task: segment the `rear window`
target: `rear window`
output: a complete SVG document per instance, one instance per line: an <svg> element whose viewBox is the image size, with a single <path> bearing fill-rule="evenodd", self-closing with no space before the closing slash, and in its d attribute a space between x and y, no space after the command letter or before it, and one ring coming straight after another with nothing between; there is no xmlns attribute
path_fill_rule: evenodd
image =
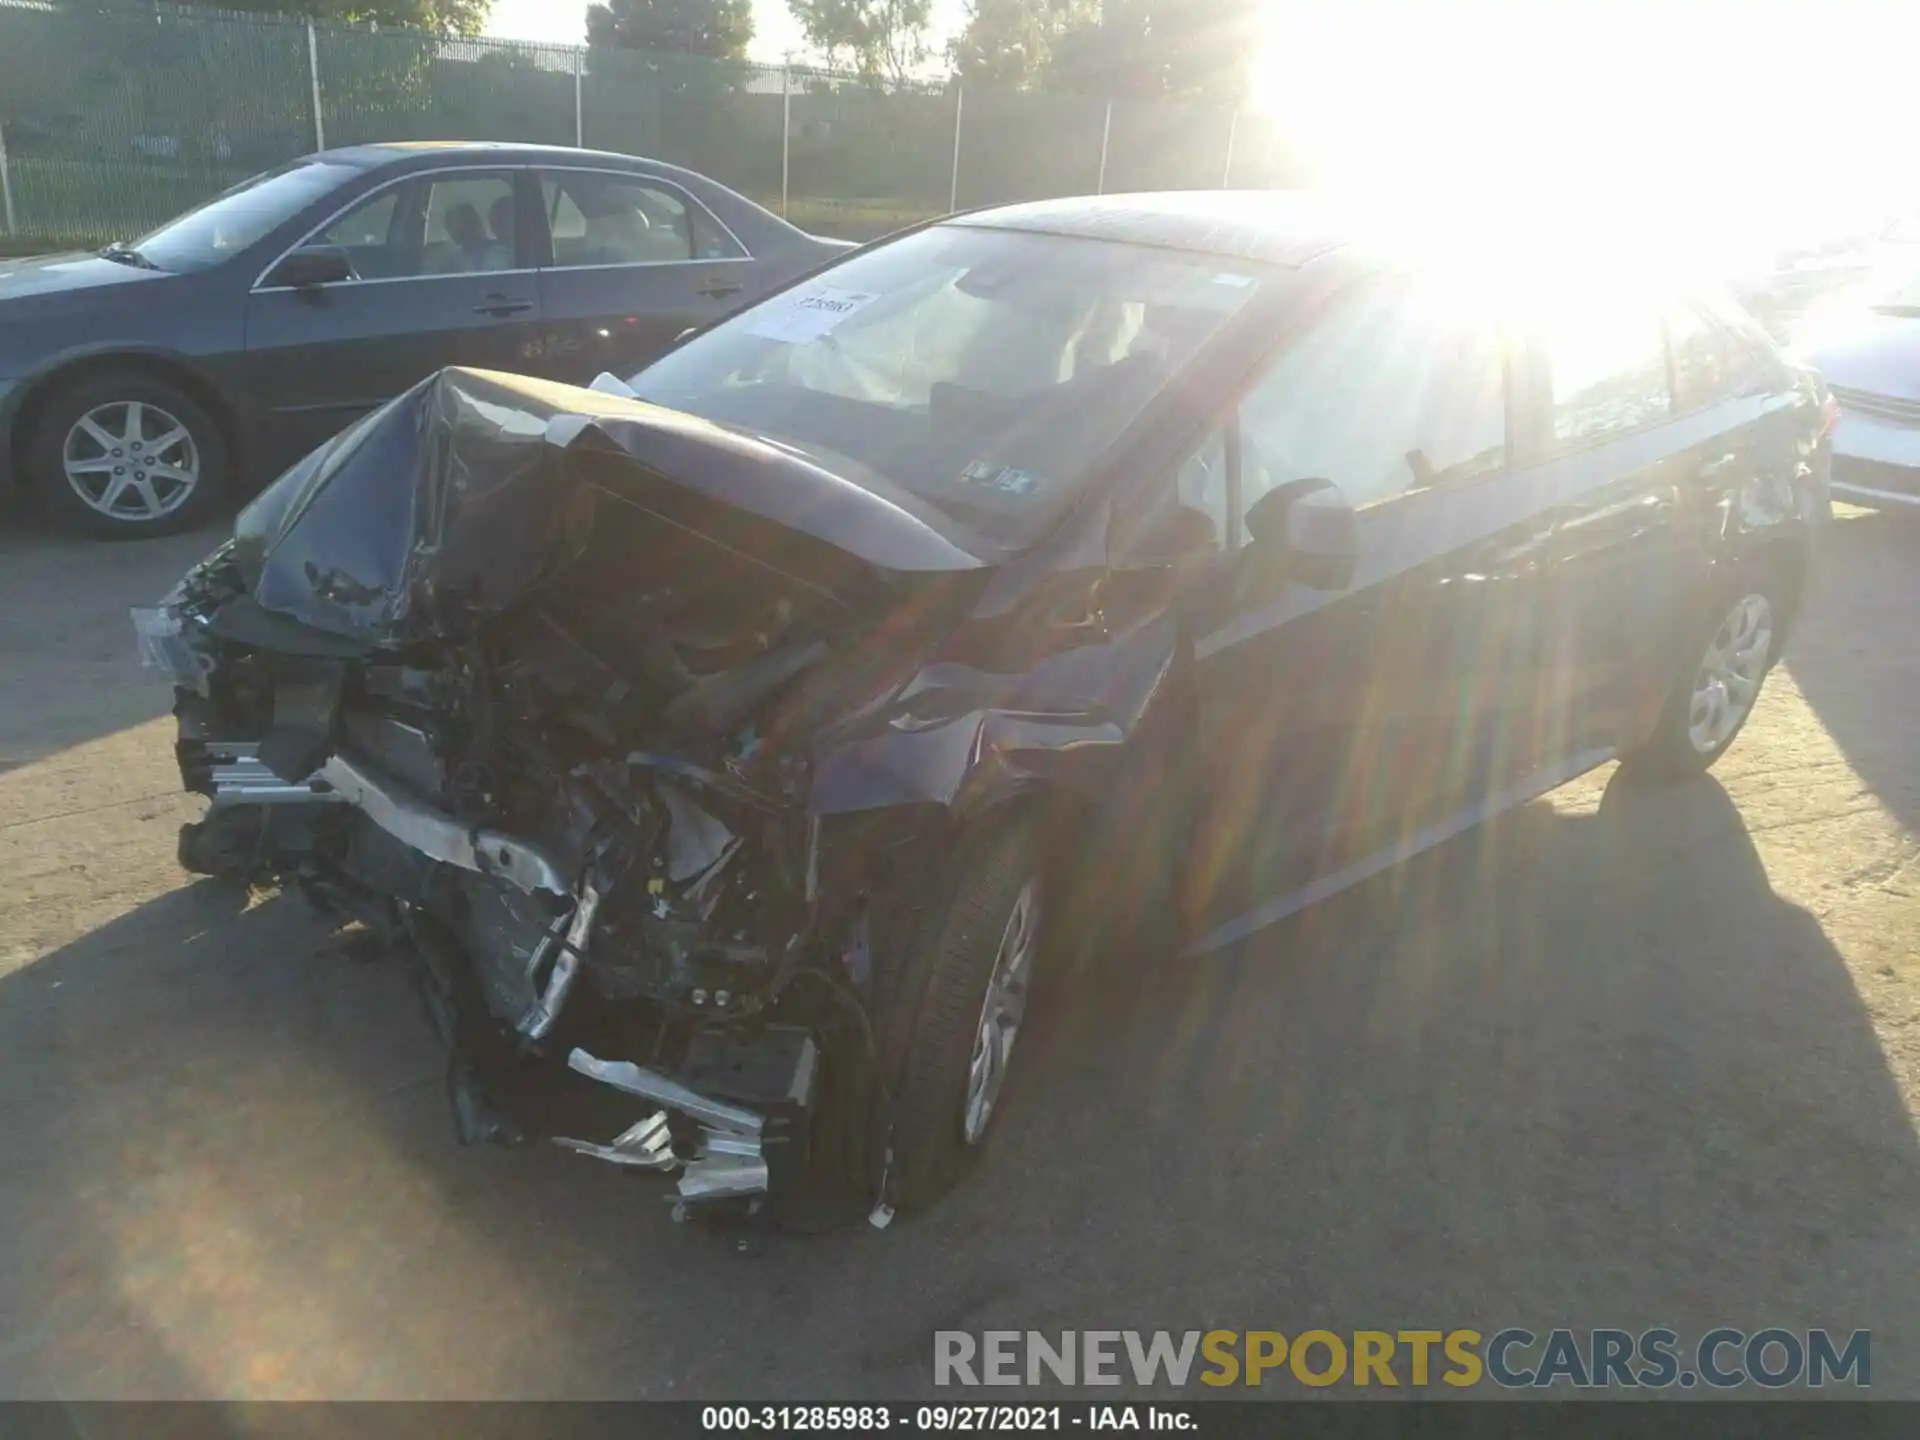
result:
<svg viewBox="0 0 1920 1440"><path fill-rule="evenodd" d="M1671 357L1674 412L1685 413L1712 405L1736 394L1736 376L1740 362L1734 337L1689 306L1678 306L1668 316L1667 329Z"/></svg>
<svg viewBox="0 0 1920 1440"><path fill-rule="evenodd" d="M1606 443L1663 422L1669 414L1666 340L1659 309L1597 300L1561 305L1548 321L1546 336L1552 399L1552 432L1555 449L1568 450Z"/></svg>

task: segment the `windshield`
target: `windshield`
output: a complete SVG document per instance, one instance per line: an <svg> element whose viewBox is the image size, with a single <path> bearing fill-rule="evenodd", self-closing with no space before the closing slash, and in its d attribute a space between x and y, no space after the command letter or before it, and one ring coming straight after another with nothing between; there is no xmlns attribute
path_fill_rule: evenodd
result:
<svg viewBox="0 0 1920 1440"><path fill-rule="evenodd" d="M156 268L177 272L204 270L220 264L257 242L350 178L364 172L356 166L306 159L251 178L139 239L131 248Z"/></svg>
<svg viewBox="0 0 1920 1440"><path fill-rule="evenodd" d="M1125 244L952 225L925 230L855 257L697 336L631 380L641 398L789 445L858 481L864 470L916 494L1002 545L1018 543L1069 494L1138 413L1258 287L1258 266Z"/></svg>

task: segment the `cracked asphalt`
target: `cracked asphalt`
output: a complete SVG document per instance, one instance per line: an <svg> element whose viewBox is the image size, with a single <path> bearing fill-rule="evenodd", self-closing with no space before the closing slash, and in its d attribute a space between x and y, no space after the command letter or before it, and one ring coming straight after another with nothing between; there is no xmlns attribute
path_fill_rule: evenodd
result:
<svg viewBox="0 0 1920 1440"><path fill-rule="evenodd" d="M905 1397L929 1393L935 1329L1624 1327L1873 1329L1873 1394L1920 1396L1920 740L1920 526L1854 513L1835 524L1801 634L1717 777L1663 792L1612 785L1612 766L1258 937L1237 954L1054 990L1020 1059L1000 1134L968 1186L925 1219L775 1245L751 1261L670 1222L660 1187L556 1151L459 1150L452 1142L426 1024L398 974L319 953L319 933L297 904L190 881L174 867L174 832L199 806L177 794L163 692L134 666L125 607L157 598L212 536L108 547L15 526L0 533L0 1270L0 1397Z"/></svg>

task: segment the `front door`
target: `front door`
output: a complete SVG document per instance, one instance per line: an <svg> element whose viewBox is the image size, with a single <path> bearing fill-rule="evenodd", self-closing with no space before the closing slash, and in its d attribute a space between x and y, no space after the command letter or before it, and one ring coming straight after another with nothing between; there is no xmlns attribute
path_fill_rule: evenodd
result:
<svg viewBox="0 0 1920 1440"><path fill-rule="evenodd" d="M541 208L550 248L538 276L545 323L544 355L547 374L570 383L585 384L604 371L625 379L665 350L683 330L705 324L741 304L754 290L757 263L734 237L690 195L667 182L642 175L602 170L552 169L541 175Z"/></svg>
<svg viewBox="0 0 1920 1440"><path fill-rule="evenodd" d="M1343 298L1280 357L1236 406L1228 446L1235 482L1231 601L1207 593L1194 630L1206 803L1190 864L1207 944L1226 943L1421 847L1492 792L1516 766L1544 658L1535 608L1545 555L1545 526L1507 461L1506 338L1489 319L1456 310L1443 294L1395 283ZM1249 541L1242 517L1265 492L1301 479L1329 480L1356 511L1360 556L1350 585L1335 593L1267 579L1283 562Z"/></svg>
<svg viewBox="0 0 1920 1440"><path fill-rule="evenodd" d="M302 290L263 284L248 297L247 338L249 380L263 453L260 458L269 474L307 453L358 417L446 365L525 371L536 364L540 317L536 275L524 258L515 170L440 171L404 179L375 192L309 238L308 243L344 246L355 264L355 280Z"/></svg>

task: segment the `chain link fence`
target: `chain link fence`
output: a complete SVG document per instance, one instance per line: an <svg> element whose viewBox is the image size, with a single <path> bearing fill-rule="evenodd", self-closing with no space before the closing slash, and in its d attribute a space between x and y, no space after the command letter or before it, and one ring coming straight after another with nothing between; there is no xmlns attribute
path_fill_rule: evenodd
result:
<svg viewBox="0 0 1920 1440"><path fill-rule="evenodd" d="M432 37L413 32L317 26L290 19L152 6L105 11L30 0L0 0L0 225L14 249L40 241L96 241L133 236L260 170L320 148L384 140L495 140L576 145L648 156L705 172L814 232L862 240L954 208L1104 190L1288 186L1302 181L1282 142L1258 116L1209 109L929 84L878 84L845 74L625 50Z"/></svg>

